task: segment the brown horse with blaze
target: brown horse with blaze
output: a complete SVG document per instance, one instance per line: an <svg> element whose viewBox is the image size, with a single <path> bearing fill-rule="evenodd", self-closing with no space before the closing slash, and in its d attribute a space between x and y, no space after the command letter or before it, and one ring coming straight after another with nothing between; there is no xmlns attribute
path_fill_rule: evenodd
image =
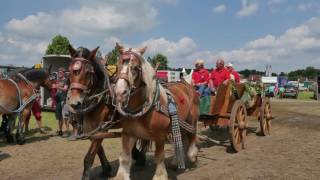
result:
<svg viewBox="0 0 320 180"><path fill-rule="evenodd" d="M104 138L120 137L121 133L112 133L107 132L108 129L102 129L95 131L103 126L100 125L110 122L111 116L115 116L115 119L122 118L115 114L114 108L111 103L112 92L110 89L110 85L109 78L100 60L96 58L96 55L98 48L96 48L91 51L86 48L81 47L76 49L70 46L69 49L72 61L69 66L70 76L69 75L70 83L70 88L67 103L76 117L76 122L79 128L78 133L78 139L85 137L91 139L91 145L84 159L84 167L82 180L89 180L90 170L94 161L95 155L98 154L102 167L104 175L110 175L111 167L109 162L106 157L102 144ZM135 156L143 161L144 157L144 154L140 154L135 148ZM111 128L120 128L121 124L117 123Z"/></svg>
<svg viewBox="0 0 320 180"><path fill-rule="evenodd" d="M181 82L168 85L169 92L155 79L155 71L152 67L142 56L146 49L146 47L136 51L131 49L127 50L117 44L120 50L120 57L118 63L118 79L115 88L115 93L118 111L124 116L129 117L121 122L123 127L122 138L122 152L119 158L120 166L115 179L130 179L130 169L132 160L130 152L139 138L155 142L155 154L156 170L153 180L163 180L168 179L166 168L164 162L165 157L164 146L169 134L171 130L171 119L165 111L161 112L156 108L155 103L164 109L169 110L168 103L168 93L170 93L176 104L178 119L192 126L195 132L191 133L182 128L182 140L186 149L188 158L191 162L195 162L198 151L196 144L196 135L197 123L199 115L199 98L195 90L187 83Z"/></svg>

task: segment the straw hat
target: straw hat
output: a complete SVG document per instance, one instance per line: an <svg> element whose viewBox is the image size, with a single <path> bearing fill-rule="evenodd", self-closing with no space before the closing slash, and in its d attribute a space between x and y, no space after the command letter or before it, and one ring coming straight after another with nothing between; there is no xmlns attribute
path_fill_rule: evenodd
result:
<svg viewBox="0 0 320 180"><path fill-rule="evenodd" d="M200 59L198 59L195 61L195 65L204 65L204 60Z"/></svg>

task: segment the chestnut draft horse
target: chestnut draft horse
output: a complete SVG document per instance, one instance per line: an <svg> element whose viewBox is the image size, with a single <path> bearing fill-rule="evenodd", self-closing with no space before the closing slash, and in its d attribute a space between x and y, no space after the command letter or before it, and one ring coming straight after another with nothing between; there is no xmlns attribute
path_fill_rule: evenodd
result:
<svg viewBox="0 0 320 180"><path fill-rule="evenodd" d="M0 114L5 115L8 119L9 128L6 132L7 139L8 143L13 141L13 137L11 133L15 125L15 120L17 115L20 115L16 137L17 144L24 144L25 142L23 131L24 129L24 123L27 116L31 111L31 108L34 101L39 95L40 86L50 89L52 85L53 81L51 74L50 76L51 66L48 70L44 69L29 69L25 68L19 69L11 73L8 79L0 79Z"/></svg>
<svg viewBox="0 0 320 180"><path fill-rule="evenodd" d="M190 162L194 163L197 158L198 149L196 146L196 135L197 123L199 116L199 98L195 90L188 84L184 82L175 83L168 86L168 91L158 82L155 76L155 71L152 67L142 56L147 47L134 51L132 49L126 50L117 44L120 50L120 57L118 63L118 79L115 88L115 93L117 104L117 108L120 113L129 118L122 121L123 132L122 133L122 152L119 158L120 166L115 179L130 179L131 155L130 153L138 137L139 138L155 142L155 152L156 172L152 179L157 180L169 179L168 177L164 162L165 156L164 148L165 142L168 137L169 132L172 131L172 137L174 137L174 128L171 129L172 117L158 109L166 109L170 112L170 104L168 108L168 102L170 97L174 99L179 119L179 123L189 124L193 129L193 133L182 128L181 134L187 156Z"/></svg>
<svg viewBox="0 0 320 180"><path fill-rule="evenodd" d="M73 47L69 46L70 55L72 60L69 67L70 75L69 77L70 81L70 88L67 103L69 106L71 112L75 113L77 125L79 129L78 134L78 139L91 139L91 145L84 159L84 167L82 180L90 180L90 170L94 161L95 155L98 154L102 167L104 175L109 176L111 171L111 167L106 157L102 144L104 138L120 137L122 133L108 133L107 130L111 128L115 129L121 127L119 123L109 123L114 119L120 118L116 113L115 109L112 105L112 94L111 96L109 77L100 61L96 56L97 48L91 51L86 48L81 47L76 50ZM145 159L145 155L134 148L133 152L138 164L144 164ZM108 124L108 129L105 125Z"/></svg>

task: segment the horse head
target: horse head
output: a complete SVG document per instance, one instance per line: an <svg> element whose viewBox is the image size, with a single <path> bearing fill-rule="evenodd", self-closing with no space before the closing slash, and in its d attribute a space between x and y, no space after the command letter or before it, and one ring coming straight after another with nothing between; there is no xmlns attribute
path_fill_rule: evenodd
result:
<svg viewBox="0 0 320 180"><path fill-rule="evenodd" d="M153 77L154 72L151 66L146 62L142 56L146 49L146 47L139 49L135 51L130 48L128 50L124 50L124 48L117 43L116 47L118 47L120 51L120 55L117 66L118 68L117 76L118 78L115 87L115 93L117 104L123 104L129 101L130 95L136 90L145 85L148 85L148 80L146 80L146 77ZM146 65L150 66L149 70L146 69ZM145 73L148 76L144 76ZM151 72L145 72L149 71Z"/></svg>
<svg viewBox="0 0 320 180"><path fill-rule="evenodd" d="M95 74L95 69L94 65L97 51L99 47L96 48L91 51L86 48L80 47L78 49L74 49L70 44L69 49L69 50L71 57L71 62L69 66L69 70L70 74L69 76L70 82L70 94L69 105L74 108L78 108L83 103L84 99L90 92L94 90L94 87L96 83L97 77Z"/></svg>

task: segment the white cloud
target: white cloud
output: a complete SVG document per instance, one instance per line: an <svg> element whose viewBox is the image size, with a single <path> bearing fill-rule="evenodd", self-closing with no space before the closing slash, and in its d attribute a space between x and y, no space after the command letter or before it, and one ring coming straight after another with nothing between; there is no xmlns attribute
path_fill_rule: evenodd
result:
<svg viewBox="0 0 320 180"><path fill-rule="evenodd" d="M218 13L224 13L225 12L227 8L225 4L220 4L222 5L219 5L213 8L213 12Z"/></svg>
<svg viewBox="0 0 320 180"><path fill-rule="evenodd" d="M157 24L156 15L157 17L157 10L153 8L148 0L118 1L101 1L97 0L95 1L83 1L83 3L79 9L66 9L58 13L50 13L40 12L34 15L30 15L21 20L15 19L10 20L6 27L7 30L25 37L29 36L32 37L47 37L50 35L57 33L61 33L66 35L79 36L84 36L91 37L89 36L111 35L124 33L125 30L130 29L131 33L139 32L147 30L151 28Z"/></svg>
<svg viewBox="0 0 320 180"><path fill-rule="evenodd" d="M130 35L147 31L159 24L157 18L158 13L156 8L152 5L152 1L146 0L123 0L119 1L109 0L94 0L88 1L82 0L78 0L79 7L72 9L70 8L55 12L39 12L20 19L11 19L4 27L4 31L0 32L0 39L1 43L0 47L5 47L0 49L0 60L2 63L10 60L13 64L30 66L40 60L45 51L46 47L53 36L57 34L61 34L69 37L72 43L86 42L85 44L96 42L101 43L105 37L115 37L123 35ZM19 60L23 55L24 61ZM14 60L12 57L18 57Z"/></svg>
<svg viewBox="0 0 320 180"><path fill-rule="evenodd" d="M235 62L242 68L249 67L258 67L267 63L273 64L277 72L283 71L288 69L301 68L307 66L307 65L320 66L320 18L312 18L303 24L299 26L292 28L288 29L285 33L278 37L272 35L268 35L262 38L257 39L247 43L241 48L235 50L218 52L216 56L221 56L225 58L230 61Z"/></svg>
<svg viewBox="0 0 320 180"><path fill-rule="evenodd" d="M211 68L213 67L217 58L220 57L224 58L228 62L232 62L238 70L249 68L256 68L264 71L265 64L271 64L275 72L286 71L301 68L308 66L314 66L320 69L320 18L313 18L296 27L290 28L281 35L280 36L276 36L269 34L264 37L251 41L245 44L240 48L228 51L199 50L196 42L189 37L184 37L177 41L171 41L164 38L150 39L134 46L126 45L126 47L142 47L146 44L148 47L146 56L152 56L157 53L161 53L167 56L172 67L192 67L195 59L200 58L204 59L206 62L206 67Z"/></svg>
<svg viewBox="0 0 320 180"><path fill-rule="evenodd" d="M252 2L248 0L241 0L241 4L242 6L241 10L236 13L236 14L238 17L249 16L255 13L258 9L258 3L256 2Z"/></svg>

